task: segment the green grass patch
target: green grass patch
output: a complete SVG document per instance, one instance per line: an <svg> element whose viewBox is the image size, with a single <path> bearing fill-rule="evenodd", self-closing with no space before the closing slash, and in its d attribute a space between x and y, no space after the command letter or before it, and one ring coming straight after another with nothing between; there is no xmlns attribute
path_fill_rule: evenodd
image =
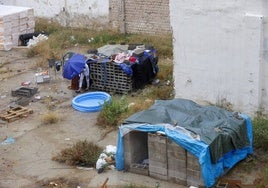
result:
<svg viewBox="0 0 268 188"><path fill-rule="evenodd" d="M124 96L119 99L117 99L114 97L111 98L113 99L109 102L105 102L99 115L97 119L97 124L103 126L108 126L117 127L120 121L121 119L122 121L122 115L128 111L128 102L125 96Z"/></svg>
<svg viewBox="0 0 268 188"><path fill-rule="evenodd" d="M264 118L256 118L252 120L253 128L253 144L254 148L263 150L264 151L268 151L268 119Z"/></svg>
<svg viewBox="0 0 268 188"><path fill-rule="evenodd" d="M36 19L35 30L37 32L44 32L49 35L48 40L40 43L35 47L29 49L27 54L29 58L38 55L44 58L39 63L39 67L41 63L43 66L47 66L47 59L61 59L63 54L66 53L67 49L78 46L82 46L89 49L96 49L107 44L113 43L118 44L140 44L151 45L155 47L157 51L157 55L160 57L172 57L173 53L172 42L172 38L171 34L161 35L156 35L128 34L124 34L117 32L113 30L104 30L98 31L85 28L76 28L62 27L57 23L49 20L43 19Z"/></svg>

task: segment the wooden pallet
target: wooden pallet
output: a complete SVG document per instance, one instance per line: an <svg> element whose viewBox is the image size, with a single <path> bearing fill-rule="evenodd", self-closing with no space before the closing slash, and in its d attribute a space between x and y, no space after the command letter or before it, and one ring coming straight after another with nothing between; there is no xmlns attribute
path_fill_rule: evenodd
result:
<svg viewBox="0 0 268 188"><path fill-rule="evenodd" d="M33 112L33 110L26 108L22 106L16 106L18 107L11 108L11 109L6 111L5 113L1 114L0 113L0 118L5 121L10 122L12 122L21 118L26 117L30 114L34 113Z"/></svg>

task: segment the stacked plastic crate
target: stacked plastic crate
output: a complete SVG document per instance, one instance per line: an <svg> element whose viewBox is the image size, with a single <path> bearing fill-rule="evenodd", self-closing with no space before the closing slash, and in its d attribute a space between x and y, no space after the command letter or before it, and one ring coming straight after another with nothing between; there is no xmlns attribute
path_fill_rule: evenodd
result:
<svg viewBox="0 0 268 188"><path fill-rule="evenodd" d="M92 62L88 63L90 68L90 72L91 86L92 89L104 91L108 92L112 92L122 94L130 92L132 89L132 77L128 75L122 70L120 66L112 62L102 61Z"/></svg>
<svg viewBox="0 0 268 188"><path fill-rule="evenodd" d="M34 11L32 8L11 6L0 5L0 50L9 50L13 47L19 45L19 37L21 34L32 33L34 32L35 23L34 16Z"/></svg>

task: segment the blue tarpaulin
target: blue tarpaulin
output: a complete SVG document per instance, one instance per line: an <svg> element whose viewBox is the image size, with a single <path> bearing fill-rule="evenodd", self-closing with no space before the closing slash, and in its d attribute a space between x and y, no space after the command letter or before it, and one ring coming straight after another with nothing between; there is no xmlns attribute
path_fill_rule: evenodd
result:
<svg viewBox="0 0 268 188"><path fill-rule="evenodd" d="M218 178L240 161L246 158L248 154L253 154L252 139L252 126L250 118L244 114L236 114L214 106L201 106L189 100L181 99L174 99L163 101L159 100L149 109L135 114L126 120L124 124L119 127L116 157L116 166L117 170L124 170L124 149L123 136L127 134L131 131L154 132L160 131L163 133L170 139L189 152L198 159L200 165L205 187L212 187L216 182ZM200 129L205 125L207 134L212 135L211 139L204 138L205 133L197 129L200 124ZM214 143L215 139L220 151L216 151L217 147ZM213 129L218 134L210 134ZM213 152L216 157L214 162L212 156ZM219 140L224 140L226 142L222 144ZM224 134L228 139L222 139ZM225 143L228 141L236 144ZM229 150L224 148L226 146ZM239 134L245 134L243 136Z"/></svg>
<svg viewBox="0 0 268 188"><path fill-rule="evenodd" d="M73 54L70 59L67 60L63 68L63 77L67 79L71 80L76 76L80 74L84 67L86 62L85 56L80 54Z"/></svg>

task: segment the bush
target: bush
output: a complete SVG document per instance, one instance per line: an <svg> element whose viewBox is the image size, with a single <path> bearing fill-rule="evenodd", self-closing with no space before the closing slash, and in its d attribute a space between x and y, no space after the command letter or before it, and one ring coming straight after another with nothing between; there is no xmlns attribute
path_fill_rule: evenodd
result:
<svg viewBox="0 0 268 188"><path fill-rule="evenodd" d="M268 119L264 118L256 118L252 121L253 127L253 142L254 148L259 149L261 149L265 151L268 151Z"/></svg>
<svg viewBox="0 0 268 188"><path fill-rule="evenodd" d="M117 126L121 119L123 114L128 111L128 103L125 96L124 96L117 100L114 98L110 101L112 102L105 102L101 111L99 114L97 121L98 121L97 123L98 125Z"/></svg>
<svg viewBox="0 0 268 188"><path fill-rule="evenodd" d="M77 179L78 178L73 178L69 179L68 177L68 179L64 177L58 177L60 178L46 179L40 180L36 182L37 186L35 187L44 188L71 188L78 187L80 183L79 182Z"/></svg>
<svg viewBox="0 0 268 188"><path fill-rule="evenodd" d="M74 145L70 148L63 149L60 153L52 158L52 160L59 161L57 162L65 163L69 165L77 165L91 167L95 167L95 166L100 154L102 153L103 149L101 148L97 145L92 142L89 142L85 140L83 141L79 141Z"/></svg>

